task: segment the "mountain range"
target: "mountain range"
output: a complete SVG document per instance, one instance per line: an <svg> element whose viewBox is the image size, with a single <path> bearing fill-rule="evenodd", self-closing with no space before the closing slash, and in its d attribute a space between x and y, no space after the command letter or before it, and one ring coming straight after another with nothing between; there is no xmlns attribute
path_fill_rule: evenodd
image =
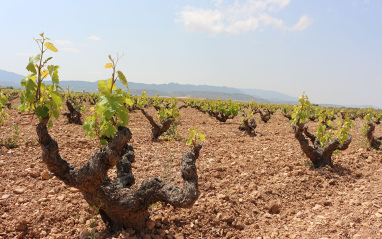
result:
<svg viewBox="0 0 382 239"><path fill-rule="evenodd" d="M223 100L233 99L232 100L247 102L253 100L259 103L278 103L283 104L296 103L298 98L294 97L275 91L269 91L258 89L239 89L239 88L203 85L195 85L171 83L167 84L149 84L130 82L128 83L130 91L134 95L141 95L143 90L145 90L148 96L157 96L155 95L174 97L190 97L211 99L215 99L219 98ZM75 81L60 81L60 85L64 90L68 87L73 90L73 92L97 92L97 82ZM0 69L0 86L6 87L8 86L17 89L21 88L20 82L25 76L10 72ZM125 87L119 82L117 82L117 86L123 89Z"/></svg>

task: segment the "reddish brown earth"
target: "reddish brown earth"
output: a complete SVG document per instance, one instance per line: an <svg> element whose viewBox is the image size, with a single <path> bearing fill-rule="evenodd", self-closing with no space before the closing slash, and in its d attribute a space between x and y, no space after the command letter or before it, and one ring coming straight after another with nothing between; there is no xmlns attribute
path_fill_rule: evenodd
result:
<svg viewBox="0 0 382 239"><path fill-rule="evenodd" d="M185 143L189 128L198 125L202 128L207 138L197 163L201 195L193 207L188 209L176 209L163 205L154 205L150 211L152 220L147 223L148 227L142 233L131 229L114 235L107 232L100 216L94 216L80 193L64 184L48 172L41 160L41 150L38 144L35 129L38 120L34 118L31 124L20 126L19 147L13 149L1 148L0 159L0 238L79 238L88 238L87 230L92 231L92 220L97 218L95 238L301 238L382 238L382 152L364 148L364 138L360 134L361 120L357 119L352 131L353 141L348 149L334 156L334 168L311 169L302 152L287 119L277 112L267 124L260 122L256 114L257 129L263 136L250 137L238 131L240 117L221 123L191 108L181 109L181 122L179 130L183 140L170 142L164 141L150 142L150 125L140 112L132 113L129 127L133 133L133 144L136 156L133 170L137 186L144 179L150 177L166 178L175 184L181 185L179 166L180 158L188 149ZM60 117L53 128L49 130L54 139L58 141L61 155L77 167L81 167L99 146L96 139L86 140L86 135L81 126L67 123L65 117ZM31 118L23 116L16 110L7 110L10 115L6 125L0 127L2 139L10 137L12 124L26 122ZM382 136L382 126L377 127L376 136ZM316 123L309 122L310 127L314 129ZM112 169L111 176L116 172ZM168 167L163 167L165 161Z"/></svg>

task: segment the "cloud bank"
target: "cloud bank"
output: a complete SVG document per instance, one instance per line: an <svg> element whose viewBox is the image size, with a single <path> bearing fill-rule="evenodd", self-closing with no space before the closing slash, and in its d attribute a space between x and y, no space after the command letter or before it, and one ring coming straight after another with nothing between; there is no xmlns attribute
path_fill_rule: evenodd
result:
<svg viewBox="0 0 382 239"><path fill-rule="evenodd" d="M292 26L287 26L283 20L272 15L280 11L288 5L291 0L252 0L240 1L236 0L232 5L223 6L223 0L212 0L213 8L209 9L186 6L183 11L177 13L178 18L174 21L182 25L188 30L215 35L220 33L237 34L258 30L257 29L262 26L270 26L283 31L302 31L309 27L313 22L311 18L306 15L300 16L298 22Z"/></svg>

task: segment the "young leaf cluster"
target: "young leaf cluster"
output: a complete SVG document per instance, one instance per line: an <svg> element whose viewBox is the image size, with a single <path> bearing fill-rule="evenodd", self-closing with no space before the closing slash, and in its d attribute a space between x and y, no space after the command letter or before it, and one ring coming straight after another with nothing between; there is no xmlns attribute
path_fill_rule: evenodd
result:
<svg viewBox="0 0 382 239"><path fill-rule="evenodd" d="M309 117L311 113L311 104L306 94L304 92L301 97L299 99L298 98L299 104L294 106L293 112L291 116L292 118L290 122L292 125L303 124L304 124Z"/></svg>
<svg viewBox="0 0 382 239"><path fill-rule="evenodd" d="M59 84L58 70L59 66L51 65L45 66L52 57L44 58L44 53L48 50L55 52L59 51L52 43L48 42L49 38L45 37L44 33L40 33L41 38L35 40L39 47L40 51L38 55L30 57L26 69L31 73L22 80L21 84L25 89L24 93L21 98L21 105L19 109L24 112L25 111L32 112L37 115L40 121L46 117L52 118L53 117L58 118L60 114L59 110L62 106L62 99L58 91L60 89L62 90ZM49 76L52 81L52 85L47 85L42 81ZM50 119L48 126L54 125Z"/></svg>
<svg viewBox="0 0 382 239"><path fill-rule="evenodd" d="M97 136L100 140L100 144L103 145L107 144L108 140L114 136L120 126L125 126L128 124L129 116L126 105L132 105L133 103L125 91L116 87L116 82L118 79L127 87L128 87L126 79L121 71L116 71L116 65L120 57L115 60L109 55L110 63L105 64L105 68L112 68L113 72L112 77L107 80L102 80L98 82L98 89L99 99L96 105L92 108L93 114L86 119L83 126L89 137L93 137Z"/></svg>
<svg viewBox="0 0 382 239"><path fill-rule="evenodd" d="M9 115L5 112L4 113L4 108L7 102L7 97L2 93L4 92L0 91L0 124L5 125L5 120L3 119L8 119Z"/></svg>
<svg viewBox="0 0 382 239"><path fill-rule="evenodd" d="M187 147L188 146L193 145L191 146L195 146L200 142L201 144L205 140L205 136L202 132L201 134L201 129L197 126L193 128L190 128L189 131L189 137L186 142Z"/></svg>

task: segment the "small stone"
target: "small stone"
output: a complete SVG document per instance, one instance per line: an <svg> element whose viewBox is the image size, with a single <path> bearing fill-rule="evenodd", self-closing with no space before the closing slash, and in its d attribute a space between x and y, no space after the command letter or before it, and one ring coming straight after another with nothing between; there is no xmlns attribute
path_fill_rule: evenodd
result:
<svg viewBox="0 0 382 239"><path fill-rule="evenodd" d="M151 239L151 235L149 234L145 234L143 237L143 239Z"/></svg>
<svg viewBox="0 0 382 239"><path fill-rule="evenodd" d="M55 193L54 189L53 189L49 191L48 194L52 195L56 194Z"/></svg>
<svg viewBox="0 0 382 239"><path fill-rule="evenodd" d="M184 239L184 235L180 233L179 233L175 235L175 239Z"/></svg>
<svg viewBox="0 0 382 239"><path fill-rule="evenodd" d="M230 196L226 194L225 195L223 194L218 194L217 197L218 199L223 200L228 200Z"/></svg>
<svg viewBox="0 0 382 239"><path fill-rule="evenodd" d="M235 227L237 228L235 229L242 230L244 229L244 225L240 222L238 222Z"/></svg>
<svg viewBox="0 0 382 239"><path fill-rule="evenodd" d="M272 202L266 206L266 209L269 210L269 213L274 214L279 214L280 212L280 205L278 203Z"/></svg>
<svg viewBox="0 0 382 239"><path fill-rule="evenodd" d="M65 198L65 196L63 195L61 195L56 198L60 201L63 201Z"/></svg>
<svg viewBox="0 0 382 239"><path fill-rule="evenodd" d="M4 200L10 197L10 194L5 194L0 198L3 200Z"/></svg>
<svg viewBox="0 0 382 239"><path fill-rule="evenodd" d="M382 208L380 208L377 212L381 214L382 214Z"/></svg>
<svg viewBox="0 0 382 239"><path fill-rule="evenodd" d="M234 218L231 214L224 214L221 219L221 220L229 223L233 222Z"/></svg>
<svg viewBox="0 0 382 239"><path fill-rule="evenodd" d="M155 226L155 222L151 220L147 220L149 221L146 221L146 225L149 230L152 230Z"/></svg>
<svg viewBox="0 0 382 239"><path fill-rule="evenodd" d="M30 169L29 172L29 176L33 178L36 178L40 176L40 172L36 170L32 169Z"/></svg>
<svg viewBox="0 0 382 239"><path fill-rule="evenodd" d="M370 202L365 202L361 204L368 207L372 206L372 203Z"/></svg>
<svg viewBox="0 0 382 239"><path fill-rule="evenodd" d="M160 229L156 232L158 232L159 236L163 238L165 235L166 234L164 230L162 229Z"/></svg>
<svg viewBox="0 0 382 239"><path fill-rule="evenodd" d="M376 214L375 212L375 216L379 218L382 218L382 214L381 214L377 212Z"/></svg>
<svg viewBox="0 0 382 239"><path fill-rule="evenodd" d="M319 210L323 207L322 206L318 204L317 204L312 208L314 211Z"/></svg>
<svg viewBox="0 0 382 239"><path fill-rule="evenodd" d="M85 230L81 232L79 236L79 239L88 239L91 235L91 233L87 230Z"/></svg>
<svg viewBox="0 0 382 239"><path fill-rule="evenodd" d="M51 178L52 177L50 173L48 172L50 171L45 171L41 173L41 175L42 179L47 180Z"/></svg>
<svg viewBox="0 0 382 239"><path fill-rule="evenodd" d="M23 188L16 188L15 190L14 188L14 193L19 194L23 194L25 191L25 189Z"/></svg>
<svg viewBox="0 0 382 239"><path fill-rule="evenodd" d="M75 193L81 191L79 189L72 187L70 188L70 192Z"/></svg>
<svg viewBox="0 0 382 239"><path fill-rule="evenodd" d="M27 229L28 225L27 224L27 220L26 222L25 218L21 217L19 217L15 229L19 231L23 231Z"/></svg>
<svg viewBox="0 0 382 239"><path fill-rule="evenodd" d="M40 237L45 237L48 233L44 230L43 229L40 233Z"/></svg>

